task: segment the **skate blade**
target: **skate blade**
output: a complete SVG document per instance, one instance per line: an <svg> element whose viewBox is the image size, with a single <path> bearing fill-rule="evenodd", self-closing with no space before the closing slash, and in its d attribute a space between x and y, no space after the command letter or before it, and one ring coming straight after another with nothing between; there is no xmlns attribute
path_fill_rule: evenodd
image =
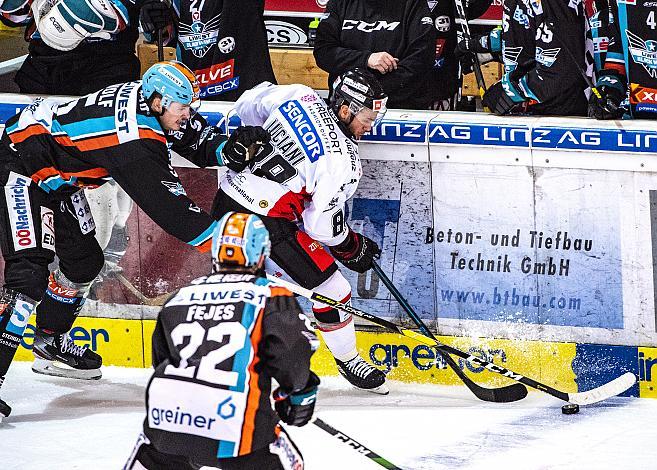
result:
<svg viewBox="0 0 657 470"><path fill-rule="evenodd" d="M56 361L52 361L39 358L35 358L32 367L33 372L45 375L60 377L71 378L86 380L96 380L102 378L102 373L100 369L90 369L86 370L82 369L75 369L63 363Z"/></svg>
<svg viewBox="0 0 657 470"><path fill-rule="evenodd" d="M369 389L357 387L354 386L355 389L381 395L387 395L389 394L389 390L386 384L383 384L379 386L374 388Z"/></svg>

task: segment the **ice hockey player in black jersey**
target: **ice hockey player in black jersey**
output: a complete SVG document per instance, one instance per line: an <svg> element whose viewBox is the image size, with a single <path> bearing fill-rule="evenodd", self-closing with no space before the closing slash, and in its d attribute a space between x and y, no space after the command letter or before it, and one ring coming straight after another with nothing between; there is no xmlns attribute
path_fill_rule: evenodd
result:
<svg viewBox="0 0 657 470"><path fill-rule="evenodd" d="M607 29L609 37L606 56L603 70L599 73L596 86L601 96L592 95L589 102L589 115L598 119L617 119L622 117L627 111L632 118L657 119L657 3L647 0L617 1L609 1L610 12L607 16L612 20ZM629 100L629 109L620 106L625 100Z"/></svg>
<svg viewBox="0 0 657 470"><path fill-rule="evenodd" d="M587 81L582 74L592 77L593 65L592 53L587 60L587 49L592 49L592 42L587 37L586 15L581 0L504 0L502 36L504 69L503 79L489 88L483 99L483 104L496 114L522 113L538 115L587 116Z"/></svg>
<svg viewBox="0 0 657 470"><path fill-rule="evenodd" d="M308 367L318 341L292 293L262 277L264 262L270 251L269 233L257 215L231 212L221 218L213 235L212 252L212 274L197 279L177 292L164 306L159 314L152 340L154 374L147 385L144 430L123 470L192 470L203 466L227 470L304 469L302 456L279 423L279 419L290 425L303 426L312 418L319 379ZM271 394L272 377L278 382L278 388ZM272 395L275 401L275 412L270 403Z"/></svg>
<svg viewBox="0 0 657 470"><path fill-rule="evenodd" d="M198 104L198 85L191 71L179 62L161 62L146 71L142 81L123 83L104 88L92 94L67 102L53 98L38 100L7 121L0 143L0 196L0 243L5 263L5 281L0 293L0 381L4 378L22 337L30 315L38 301L34 347L36 372L90 379L100 377L101 356L85 347L77 347L67 334L83 304L92 282L103 266L103 253L94 236L95 224L82 188L101 186L113 178L143 211L168 233L202 251L209 250L211 237L216 221L190 200L170 163L170 147L200 167L223 165L239 170L247 166L247 146L269 139L262 128L244 127L237 130L228 138L193 111ZM57 253L60 266L50 274L49 267Z"/></svg>

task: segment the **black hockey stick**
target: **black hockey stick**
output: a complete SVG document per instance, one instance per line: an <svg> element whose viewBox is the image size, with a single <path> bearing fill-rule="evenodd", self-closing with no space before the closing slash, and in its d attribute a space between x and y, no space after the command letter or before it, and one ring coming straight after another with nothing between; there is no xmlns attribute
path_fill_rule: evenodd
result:
<svg viewBox="0 0 657 470"><path fill-rule="evenodd" d="M348 304L332 299L294 284L282 280L268 274L268 278L285 287L297 294L333 307L369 321L373 323L446 353L455 355L481 367L539 390L565 401L580 405L586 405L596 403L617 395L623 392L636 383L636 377L632 372L627 372L605 384L585 392L567 393L548 386L510 370L435 340L416 332L399 326L387 320L357 309ZM524 395L528 392L524 388ZM489 389L481 387L484 391Z"/></svg>
<svg viewBox="0 0 657 470"><path fill-rule="evenodd" d="M338 440L352 447L355 451L372 460L384 468L394 470L403 470L399 467L398 467L357 441L331 426L318 417L315 417L312 422L316 426L335 437Z"/></svg>
<svg viewBox="0 0 657 470"><path fill-rule="evenodd" d="M454 0L458 17L457 21L461 28L461 32L465 41L466 41L469 47L472 43L472 37L470 31L466 13L463 3L463 0ZM480 96L482 98L487 90L480 63L477 53L472 53L474 64L473 69L479 90Z"/></svg>
<svg viewBox="0 0 657 470"><path fill-rule="evenodd" d="M299 286L277 278L268 274L268 278L286 287L293 292L304 297L320 302L369 321L385 328L391 331L413 339L435 349L441 355L445 361L477 398L484 401L501 403L517 401L527 396L527 389L520 384L514 384L495 389L485 388L475 383L464 373L456 362L447 353L444 345L435 339L399 326L394 323L357 309L348 304L340 302ZM470 357L465 352L465 357ZM471 361L476 362L476 358Z"/></svg>
<svg viewBox="0 0 657 470"><path fill-rule="evenodd" d="M627 372L607 383L594 389L585 392L567 393L551 387L512 371L471 355L452 347L438 342L413 311L394 285L381 269L376 262L373 262L373 269L400 304L414 320L423 333L428 333L444 351L480 365L491 371L512 379L523 384L544 392L562 400L579 405L586 405L601 401L624 392L636 382L636 377L632 372Z"/></svg>
<svg viewBox="0 0 657 470"><path fill-rule="evenodd" d="M157 36L158 56L158 62L160 62L164 61L164 60L163 37L161 28L157 32Z"/></svg>
<svg viewBox="0 0 657 470"><path fill-rule="evenodd" d="M446 362L472 392L481 400L493 402L510 402L517 401L527 396L527 389L521 384L512 384L499 388L491 389L483 387L475 383L464 373L456 362L444 350L438 349L437 350ZM373 262L373 270L382 281L396 300L417 326L422 334L438 343L436 338L404 298L398 290L376 262Z"/></svg>

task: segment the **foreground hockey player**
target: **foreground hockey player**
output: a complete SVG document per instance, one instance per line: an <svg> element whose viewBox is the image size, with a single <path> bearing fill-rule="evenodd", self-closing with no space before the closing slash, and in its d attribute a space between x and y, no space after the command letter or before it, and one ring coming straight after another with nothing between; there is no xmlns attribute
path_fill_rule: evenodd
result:
<svg viewBox="0 0 657 470"><path fill-rule="evenodd" d="M374 76L365 70L356 69L343 73L336 81L329 108L313 89L300 85L275 86L266 82L244 93L236 103L236 110L243 123L265 127L272 139L256 155L249 167L240 173L229 171L222 177L212 212L216 219L230 210L260 214L272 237L272 262L296 283L332 298L347 302L351 296L351 285L339 271L334 258L351 270L364 272L370 269L373 258L379 255L380 249L372 240L352 230L346 223L345 203L355 192L362 173L356 139L362 137L385 112L387 98ZM336 360L340 372L354 387L387 394L384 373L364 361L357 352L352 316L318 303L313 303L313 311L323 338ZM322 244L328 246L330 253L323 248Z"/></svg>
<svg viewBox="0 0 657 470"><path fill-rule="evenodd" d="M589 102L589 116L599 119L620 119L627 112L631 118L657 119L657 4L653 2L621 2L609 1L610 11L602 21L602 25L607 27L609 37L608 50L605 58L604 69L599 73L596 86L601 96L591 95ZM620 105L629 100L629 110Z"/></svg>
<svg viewBox="0 0 657 470"><path fill-rule="evenodd" d="M0 241L5 262L5 285L0 291L0 381L4 378L18 346L31 313L38 301L34 346L35 360L33 369L38 372L82 378L100 378L101 357L92 350L74 345L68 335L93 280L103 266L103 253L94 236L94 224L82 187L99 186L113 178L146 214L168 233L204 252L210 249L211 233L217 223L189 199L177 175L170 166L168 145L198 166L223 165L239 170L246 165L246 147L268 135L262 129L240 128L228 139L192 110L198 103L198 86L191 71L178 62L162 62L151 67L140 81L114 85L79 99L63 103L52 99L38 100L7 122L0 144L0 184L4 187L0 194ZM57 253L60 267L50 274L48 267ZM0 414L7 416L10 409L0 400Z"/></svg>
<svg viewBox="0 0 657 470"><path fill-rule="evenodd" d="M309 368L310 359L318 343L291 291L274 285L264 277L264 261L270 250L269 234L257 215L230 212L220 220L214 233L212 247L212 275L199 278L177 292L164 306L159 315L152 340L154 374L147 387L145 428L123 470L197 469L203 466L228 470L303 469L302 456L279 424L279 418L289 425L303 426L312 418L319 379ZM270 403L272 377L278 382L279 388L273 394L277 416Z"/></svg>

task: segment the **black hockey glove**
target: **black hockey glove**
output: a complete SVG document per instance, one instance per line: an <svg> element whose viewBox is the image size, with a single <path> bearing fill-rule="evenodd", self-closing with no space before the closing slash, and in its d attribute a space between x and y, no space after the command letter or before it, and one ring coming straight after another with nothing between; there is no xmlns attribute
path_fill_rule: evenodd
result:
<svg viewBox="0 0 657 470"><path fill-rule="evenodd" d="M270 136L268 132L261 127L257 126L240 126L232 133L221 150L221 158L223 165L236 172L240 172L245 169L249 162L257 153L262 146L269 142Z"/></svg>
<svg viewBox="0 0 657 470"><path fill-rule="evenodd" d="M174 13L171 7L170 0L145 0L139 12L139 23L143 32L147 34L153 34L160 30L164 29L173 24L174 20Z"/></svg>
<svg viewBox="0 0 657 470"><path fill-rule="evenodd" d="M306 386L301 390L288 394L278 389L274 391L275 409L280 418L284 423L295 426L303 426L309 422L312 417L315 406L318 386L320 382L319 378L314 372L310 371L310 375Z"/></svg>
<svg viewBox="0 0 657 470"><path fill-rule="evenodd" d="M482 102L483 106L498 115L503 115L511 113L517 107L523 104L526 100L519 90L510 80L506 73L501 80L490 87L488 89L483 97Z"/></svg>
<svg viewBox="0 0 657 470"><path fill-rule="evenodd" d="M373 260L379 257L381 251L378 245L371 239L350 229L346 239L339 245L328 248L334 257L350 270L363 273L371 269Z"/></svg>
<svg viewBox="0 0 657 470"><path fill-rule="evenodd" d="M626 110L621 106L621 103L625 97L625 88L620 79L613 75L607 74L603 74L598 81L596 86L593 90L589 99L588 115L599 120L621 119Z"/></svg>

